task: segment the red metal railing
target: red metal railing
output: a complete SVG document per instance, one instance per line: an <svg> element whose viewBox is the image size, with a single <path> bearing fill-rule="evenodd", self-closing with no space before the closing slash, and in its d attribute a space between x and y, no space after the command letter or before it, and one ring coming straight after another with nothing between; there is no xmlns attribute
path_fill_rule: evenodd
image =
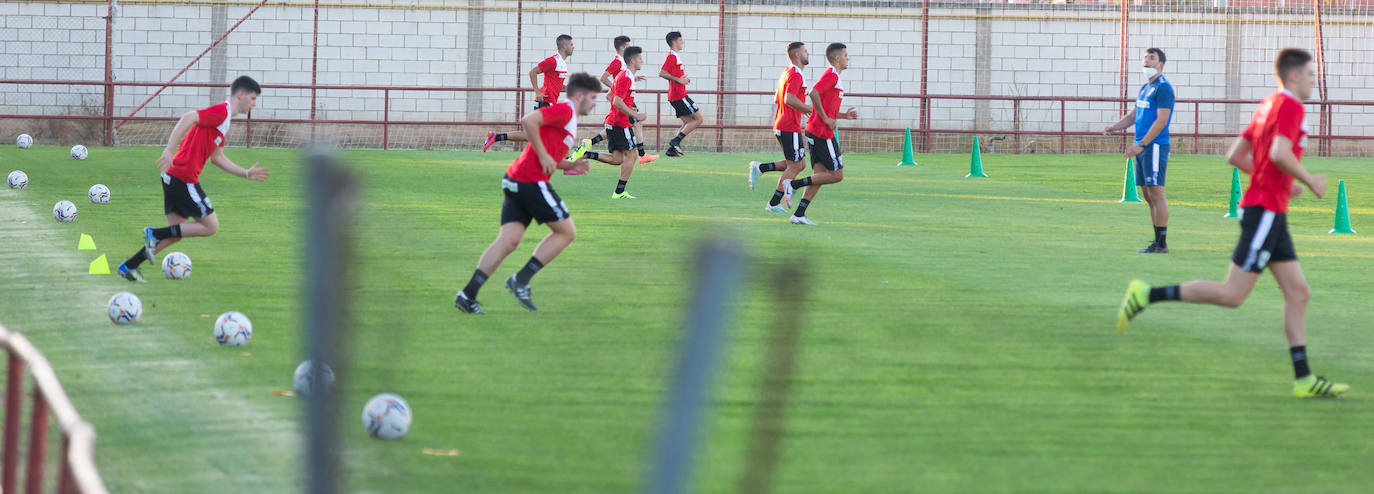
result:
<svg viewBox="0 0 1374 494"><path fill-rule="evenodd" d="M848 93L847 98L870 98L917 100L911 104L926 108L911 128L913 133L922 137L921 152L930 152L929 137L939 134L1002 134L1012 136L1015 152L1020 152L1020 135L1058 136L1060 154L1066 151L1065 141L1070 137L1103 135L1098 131L1071 131L1067 129L1068 103L1121 103L1130 99L1082 97L962 95L874 93ZM265 89L382 91L383 108L381 119L254 119L250 113L245 120L247 146L252 147L252 123L325 124L372 124L382 126L382 148L389 149L390 127L398 125L441 126L512 126L515 121L438 121L394 120L390 118L392 93L416 91L439 92L473 92L522 93L531 89L513 88L484 88L427 86L264 84ZM936 101L946 100L1010 102L1012 106L1011 129L932 128L928 122ZM1186 105L1193 106L1193 132L1170 132L1173 138L1191 138L1193 151L1199 151L1199 139L1232 137L1237 133L1203 133L1198 131L1201 124L1201 104L1229 104L1254 105L1257 101L1234 99L1179 99L1175 111ZM1059 104L1059 130L1022 130L1021 106L1027 102L1046 102ZM0 79L0 84L33 85L156 87L228 87L221 83L186 83L74 81ZM107 127L126 120L159 121L175 121L177 117L78 115L46 115L0 114L0 118L101 120ZM653 123L644 126L654 128L656 147L662 149L662 129L678 127L675 123L663 123L665 90L643 90L640 95L653 95L656 116ZM1319 133L1308 136L1319 142L1338 140L1374 140L1374 135L1333 135L1329 126L1322 126ZM1312 102L1322 115L1329 115L1333 106L1374 106L1374 101L1327 100ZM726 130L771 129L769 125L723 125L718 122L700 125L701 129L714 130L719 134ZM771 91L699 91L703 95L773 96ZM850 131L896 133L904 131L904 127L845 127ZM587 123L584 127L599 127L598 123ZM1113 133L1120 137L1126 133Z"/></svg>

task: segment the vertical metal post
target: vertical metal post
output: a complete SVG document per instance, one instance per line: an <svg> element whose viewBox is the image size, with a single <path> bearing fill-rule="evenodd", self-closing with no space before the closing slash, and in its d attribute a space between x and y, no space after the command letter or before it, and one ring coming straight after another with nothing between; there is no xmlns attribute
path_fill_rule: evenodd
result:
<svg viewBox="0 0 1374 494"><path fill-rule="evenodd" d="M105 54L104 95L103 146L114 146L114 123L113 119L114 105L114 91L112 69L112 43L113 21L115 13L114 8L114 0L107 0L106 32L105 43Z"/></svg>
<svg viewBox="0 0 1374 494"><path fill-rule="evenodd" d="M1020 99L1014 99L1013 102L1013 154L1019 154L1021 149L1020 142L1020 106Z"/></svg>
<svg viewBox="0 0 1374 494"><path fill-rule="evenodd" d="M384 101L383 124L382 146L384 150L388 150L389 134L389 89L384 89Z"/></svg>
<svg viewBox="0 0 1374 494"><path fill-rule="evenodd" d="M47 433L49 418L48 408L45 398L35 385L31 412L29 454L27 461L26 494L42 494L44 467L44 461L46 457Z"/></svg>
<svg viewBox="0 0 1374 494"><path fill-rule="evenodd" d="M1330 106L1326 103L1328 98L1324 50L1324 38L1322 29L1321 8L1321 0L1313 0L1314 16L1315 65L1317 81L1321 103L1319 107L1319 122L1322 130L1317 135L1332 136ZM1319 155L1330 156L1331 138L1321 139L1318 149Z"/></svg>
<svg viewBox="0 0 1374 494"><path fill-rule="evenodd" d="M23 362L12 352L7 352L8 357L3 446L3 473L0 479L0 492L17 492L17 469L19 453L20 427L22 408L22 394L24 385L23 374Z"/></svg>
<svg viewBox="0 0 1374 494"><path fill-rule="evenodd" d="M76 492L68 459L68 455L70 448L70 438L63 435L58 464L59 473L58 478L57 493L64 494Z"/></svg>
<svg viewBox="0 0 1374 494"><path fill-rule="evenodd" d="M319 0L314 0L313 20L312 54L311 77L310 100L311 140L314 141L316 137L316 125L315 125L317 105L317 87L318 46Z"/></svg>
<svg viewBox="0 0 1374 494"><path fill-rule="evenodd" d="M1199 152L1200 128L1200 103L1194 101L1194 129L1193 150L1195 155Z"/></svg>
<svg viewBox="0 0 1374 494"><path fill-rule="evenodd" d="M1066 101L1062 99L1059 101L1060 105L1060 112L1061 132L1059 142L1059 154L1065 154L1065 142L1067 138L1066 129Z"/></svg>
<svg viewBox="0 0 1374 494"><path fill-rule="evenodd" d="M759 403L755 410L750 443L740 489L741 494L766 494L771 491L773 474L776 468L784 435L784 424L783 417L796 360L798 342L803 323L801 306L790 307L791 296L785 297L780 294L802 294L803 299L809 291L805 274L797 265L808 265L803 259L794 264L782 268L775 278L772 292L778 300L779 316L774 319L775 323L769 343L766 368Z"/></svg>
<svg viewBox="0 0 1374 494"><path fill-rule="evenodd" d="M930 101L928 97L928 52L929 10L929 0L923 0L922 13L921 64L920 71L920 92L921 96L918 120L922 134L921 153L930 153L930 132L929 111Z"/></svg>
<svg viewBox="0 0 1374 494"><path fill-rule="evenodd" d="M1121 0L1120 27L1119 41L1120 43L1120 96L1121 100L1119 113L1124 114L1127 109L1127 68L1128 46L1128 0ZM1120 139L1120 146L1124 148L1126 140L1124 134Z"/></svg>
<svg viewBox="0 0 1374 494"><path fill-rule="evenodd" d="M719 0L718 5L717 72L716 125L716 152L723 152L723 121L724 109L722 103L724 99L724 65L725 15L725 0Z"/></svg>
<svg viewBox="0 0 1374 494"><path fill-rule="evenodd" d="M515 86L517 89L516 95L517 115L517 122L524 117L525 97L524 90L518 89L522 87L522 75L524 75L523 69L521 65L522 57L522 48L523 8L523 0L517 0L517 11L516 53L515 66L516 64ZM536 87L535 90L540 89Z"/></svg>
<svg viewBox="0 0 1374 494"><path fill-rule="evenodd" d="M246 115L246 148L252 148L252 128L251 109Z"/></svg>

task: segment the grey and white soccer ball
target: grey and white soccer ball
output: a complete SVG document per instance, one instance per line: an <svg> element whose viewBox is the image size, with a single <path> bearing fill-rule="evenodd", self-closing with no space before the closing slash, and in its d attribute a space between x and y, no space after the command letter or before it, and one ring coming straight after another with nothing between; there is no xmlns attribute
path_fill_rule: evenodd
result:
<svg viewBox="0 0 1374 494"><path fill-rule="evenodd" d="M33 143L33 140L31 136L27 134L20 134L16 141L17 146L22 149L27 149L31 147Z"/></svg>
<svg viewBox="0 0 1374 494"><path fill-rule="evenodd" d="M400 439L407 433L412 421L411 410L406 401L397 395L390 393L384 393L372 397L366 404L362 413L362 425L369 435L375 438L390 440Z"/></svg>
<svg viewBox="0 0 1374 494"><path fill-rule="evenodd" d="M137 322L141 316L142 310L141 302L137 296L129 292L119 292L112 297L108 302L107 307L107 313L112 322L117 325L128 325Z"/></svg>
<svg viewBox="0 0 1374 494"><path fill-rule="evenodd" d="M88 151L86 147L78 144L72 147L70 153L72 158L76 160L85 160L88 155Z"/></svg>
<svg viewBox="0 0 1374 494"><path fill-rule="evenodd" d="M214 326L214 335L219 344L226 346L237 347L246 345L252 337L252 327L251 322L243 313L236 311L231 311L220 315L217 319Z"/></svg>
<svg viewBox="0 0 1374 494"><path fill-rule="evenodd" d="M77 213L77 208L71 201L65 200L61 200L53 207L53 215L56 221L64 223L69 223L75 220Z"/></svg>
<svg viewBox="0 0 1374 494"><path fill-rule="evenodd" d="M88 197L93 204L107 204L110 199L110 191L108 187L102 184L94 184L88 191Z"/></svg>
<svg viewBox="0 0 1374 494"><path fill-rule="evenodd" d="M192 262L188 255L178 251L166 255L162 261L161 268L164 275L168 280L185 280L192 274Z"/></svg>
<svg viewBox="0 0 1374 494"><path fill-rule="evenodd" d="M328 392L333 389L335 378L331 368L326 364L314 365L312 361L307 360L299 364L293 375L293 389L300 396L308 396L315 392Z"/></svg>
<svg viewBox="0 0 1374 494"><path fill-rule="evenodd" d="M15 170L10 173L7 180L8 184L11 189L22 189L26 187L28 183L28 177L23 171Z"/></svg>

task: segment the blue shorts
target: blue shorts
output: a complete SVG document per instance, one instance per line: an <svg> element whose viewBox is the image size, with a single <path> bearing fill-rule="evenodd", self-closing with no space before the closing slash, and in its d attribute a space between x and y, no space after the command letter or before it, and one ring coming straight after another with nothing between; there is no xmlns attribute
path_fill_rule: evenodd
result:
<svg viewBox="0 0 1374 494"><path fill-rule="evenodd" d="M1169 144L1156 144L1145 145L1143 152L1137 155L1135 168L1136 182L1137 186L1164 186L1169 152Z"/></svg>

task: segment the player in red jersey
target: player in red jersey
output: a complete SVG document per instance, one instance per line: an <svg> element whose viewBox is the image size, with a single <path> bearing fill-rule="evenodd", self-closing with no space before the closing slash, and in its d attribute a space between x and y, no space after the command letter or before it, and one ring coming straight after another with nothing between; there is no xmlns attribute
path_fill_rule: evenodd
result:
<svg viewBox="0 0 1374 494"><path fill-rule="evenodd" d="M646 115L635 110L636 74L642 67L643 61L642 48L635 46L626 47L623 55L625 68L616 78L612 91L612 106L604 122L609 151L605 154L587 151L584 155L588 158L621 167L619 181L611 198L615 199L635 199L625 190L637 160L635 150L638 137L633 130L631 119L645 120Z"/></svg>
<svg viewBox="0 0 1374 494"><path fill-rule="evenodd" d="M607 88L613 88L615 78L624 68L624 51L632 40L627 36L622 35L616 37L613 42L616 54L600 77L601 83ZM605 134L603 130L590 139L584 139L582 146L574 156L582 156L591 146L599 143L605 139ZM652 162L658 159L657 155L647 153L642 142L636 142L636 151L639 157L638 163L643 164ZM642 121L637 118L630 117L636 136L644 136ZM648 78L637 74L634 79L635 83L645 82ZM609 90L606 97L608 104L613 103L614 92ZM635 104L632 109L638 112L639 108Z"/></svg>
<svg viewBox="0 0 1374 494"><path fill-rule="evenodd" d="M118 267L119 275L131 281L145 281L138 270L143 261L155 262L155 254L185 237L212 236L218 229L218 218L209 198L199 184L199 177L207 161L238 177L265 182L270 172L256 163L249 169L242 169L223 154L232 116L249 112L255 105L261 90L260 85L249 76L239 76L231 85L231 94L228 101L183 114L171 133L166 147L158 160L164 197L164 211L168 226L161 228L146 227L143 231L143 246L132 256Z"/></svg>
<svg viewBox="0 0 1374 494"><path fill-rule="evenodd" d="M557 51L553 55L543 60L529 71L530 80L532 87L540 88L535 94L535 110L557 103L559 96L563 93L565 80L568 76L568 67L567 60L574 52L573 38L569 35L563 34L556 38ZM497 133L490 130L483 146L483 152L487 151L494 143L507 140L521 142L525 142L529 139L524 132L520 131L505 133ZM539 74L544 75L542 87L539 82Z"/></svg>
<svg viewBox="0 0 1374 494"><path fill-rule="evenodd" d="M464 312L480 314L484 313L476 298L480 288L507 256L517 248L531 220L547 225L551 231L536 248L532 256L522 269L506 280L506 285L522 306L531 311L538 310L531 299L529 283L532 276L561 253L575 239L575 227L566 205L548 183L555 169L587 171L587 160L570 161L563 158L575 141L578 117L588 115L595 106L601 87L595 78L585 73L577 73L568 78L567 100L544 107L523 117L520 124L527 134L541 137L529 142L522 153L507 170L502 182L504 196L498 238L483 252L476 270L468 283L455 297L455 307Z"/></svg>
<svg viewBox="0 0 1374 494"><path fill-rule="evenodd" d="M839 111L845 90L839 75L848 68L849 60L846 44L832 43L826 48L826 57L830 66L812 88L810 94L815 111L807 123L805 137L810 150L813 174L806 178L790 180L791 189L807 188L802 199L790 219L791 224L817 225L806 216L807 209L822 185L838 183L843 180L843 167L841 150L836 133L838 119L857 119L859 114L852 107L844 113Z"/></svg>
<svg viewBox="0 0 1374 494"><path fill-rule="evenodd" d="M1264 269L1268 267L1276 280L1284 299L1283 322L1295 375L1293 394L1300 398L1341 396L1350 386L1312 375L1307 358L1305 317L1310 290L1298 261L1286 220L1289 199L1302 193L1303 187L1293 182L1298 180L1320 198L1326 190L1325 174L1313 175L1303 168L1301 160L1308 132L1303 101L1310 96L1315 78L1311 55L1303 49L1286 48L1276 57L1275 68L1281 88L1264 99L1256 110L1249 124L1229 149L1228 162L1251 177L1250 184L1240 204L1244 209L1241 221L1241 233L1225 282L1194 281L1172 286L1153 287L1139 280L1132 280L1118 315L1118 330L1122 329L1150 304L1166 301L1181 301L1237 308L1246 300Z"/></svg>
<svg viewBox="0 0 1374 494"><path fill-rule="evenodd" d="M665 38L670 50L659 72L660 77L669 81L668 101L675 111L676 116L682 120L683 124L676 136L669 141L669 146L665 153L669 157L681 156L685 154L680 145L683 140L703 123L702 114L694 101L687 94L686 87L692 80L686 76L678 53L682 50L685 43L680 32L674 31L667 34Z"/></svg>
<svg viewBox="0 0 1374 494"><path fill-rule="evenodd" d="M801 70L809 63L809 54L803 42L791 42L786 51L792 64L781 74L775 96L775 112L774 133L782 148L784 157L782 161L766 163L750 162L749 167L749 186L752 190L760 174L781 169L783 173L774 194L765 209L770 212L787 213L779 204L785 199L790 209L793 190L790 183L802 170L805 150L802 140L803 128L801 121L802 114L812 114L812 107L805 102L806 86Z"/></svg>

